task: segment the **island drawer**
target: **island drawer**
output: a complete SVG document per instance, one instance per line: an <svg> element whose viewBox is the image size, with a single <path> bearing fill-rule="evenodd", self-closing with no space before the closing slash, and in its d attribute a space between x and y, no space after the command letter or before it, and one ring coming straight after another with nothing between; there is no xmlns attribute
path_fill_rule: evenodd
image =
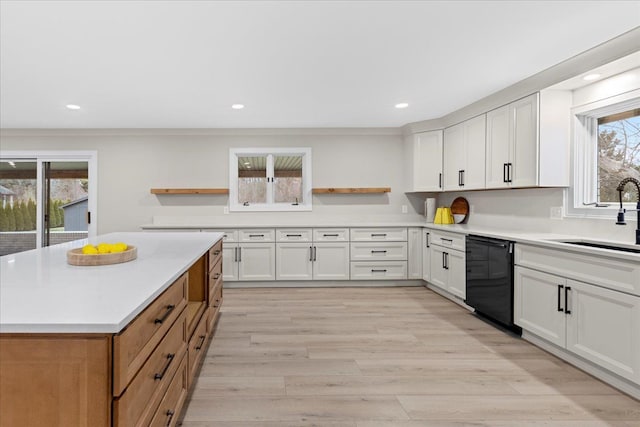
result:
<svg viewBox="0 0 640 427"><path fill-rule="evenodd" d="M465 241L466 235L462 234L446 232L438 230L431 230L431 235L430 244L446 247L453 249L464 251L465 249Z"/></svg>
<svg viewBox="0 0 640 427"><path fill-rule="evenodd" d="M351 280L402 280L407 279L407 261L387 261L381 262L377 261L365 262L357 262L351 262L350 268Z"/></svg>
<svg viewBox="0 0 640 427"><path fill-rule="evenodd" d="M183 357L179 367L172 380L163 399L157 409L151 421L148 425L151 427L173 427L177 425L179 415L188 393L188 371L187 358Z"/></svg>
<svg viewBox="0 0 640 427"><path fill-rule="evenodd" d="M208 334L207 333L208 310L204 314L200 319L199 323L189 341L188 348L188 359L189 381L189 385L193 383L194 377L198 369L199 364L206 352Z"/></svg>
<svg viewBox="0 0 640 427"><path fill-rule="evenodd" d="M351 228L350 233L350 241L407 241L407 228L395 228Z"/></svg>
<svg viewBox="0 0 640 427"><path fill-rule="evenodd" d="M184 310L157 347L151 354L148 359L120 397L114 401L114 425L121 426L147 425L155 410L170 384L171 379L176 371L180 361L186 352L187 345L186 328L186 316Z"/></svg>
<svg viewBox="0 0 640 427"><path fill-rule="evenodd" d="M209 316L207 329L209 333L213 333L217 318L219 317L219 314L223 300L223 288L221 283L220 286L216 287L213 294L211 301L211 305L209 309Z"/></svg>
<svg viewBox="0 0 640 427"><path fill-rule="evenodd" d="M407 242L358 242L356 243L351 243L350 252L352 261L397 260L407 260Z"/></svg>
<svg viewBox="0 0 640 427"><path fill-rule="evenodd" d="M210 248L209 253L209 271L211 271L217 263L221 260L222 256L222 249L223 241L221 240L214 245Z"/></svg>
<svg viewBox="0 0 640 427"><path fill-rule="evenodd" d="M210 273L209 278L208 296L209 304L207 305L213 305L213 297L217 286L222 286L223 279L222 270L222 262L219 262Z"/></svg>
<svg viewBox="0 0 640 427"><path fill-rule="evenodd" d="M179 278L126 327L120 334L114 336L113 341L113 396L119 396L124 390L171 327L171 326L181 313L187 304L188 288L188 276L186 272Z"/></svg>

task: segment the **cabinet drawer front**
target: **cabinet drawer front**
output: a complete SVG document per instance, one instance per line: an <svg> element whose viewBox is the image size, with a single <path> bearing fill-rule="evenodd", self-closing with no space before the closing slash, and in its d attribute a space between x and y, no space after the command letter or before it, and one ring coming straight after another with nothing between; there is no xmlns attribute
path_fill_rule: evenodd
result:
<svg viewBox="0 0 640 427"><path fill-rule="evenodd" d="M210 306L208 310L207 333L212 334L215 328L217 320L220 314L220 310L223 302L223 298L222 287L220 287L217 291L215 295L214 301L214 305Z"/></svg>
<svg viewBox="0 0 640 427"><path fill-rule="evenodd" d="M209 301L209 306L216 306L216 299L220 299L221 297L223 282L222 276L220 275L216 280L212 275L210 279L209 290L209 298L208 303Z"/></svg>
<svg viewBox="0 0 640 427"><path fill-rule="evenodd" d="M188 390L188 373L187 358L184 356L182 361L170 384L151 421L148 425L151 427L172 427L177 425L179 415L186 398Z"/></svg>
<svg viewBox="0 0 640 427"><path fill-rule="evenodd" d="M188 276L186 272L151 304L119 334L114 336L113 343L114 370L113 389L114 396L119 396L144 363L187 304L188 286Z"/></svg>
<svg viewBox="0 0 640 427"><path fill-rule="evenodd" d="M385 262L351 262L351 280L401 280L407 278L407 261L387 261Z"/></svg>
<svg viewBox="0 0 640 427"><path fill-rule="evenodd" d="M345 228L314 228L313 231L313 242L336 241L345 242L349 241L349 229Z"/></svg>
<svg viewBox="0 0 640 427"><path fill-rule="evenodd" d="M351 243L351 261L386 260L407 260L407 242L401 242L377 243L371 242L361 242L357 243Z"/></svg>
<svg viewBox="0 0 640 427"><path fill-rule="evenodd" d="M640 296L640 263L601 256L522 244L515 244L515 264L554 274L603 287L628 293L633 295Z"/></svg>
<svg viewBox="0 0 640 427"><path fill-rule="evenodd" d="M219 263L222 257L222 246L223 242L224 241L220 240L209 250L209 271L211 271L217 263Z"/></svg>
<svg viewBox="0 0 640 427"><path fill-rule="evenodd" d="M407 241L407 228L350 228L350 241Z"/></svg>
<svg viewBox="0 0 640 427"><path fill-rule="evenodd" d="M183 312L131 382L122 396L114 401L114 419L117 425L123 426L146 425L153 413L155 408L169 386L170 381L177 369L180 361L186 352L187 345L186 328L186 314Z"/></svg>
<svg viewBox="0 0 640 427"><path fill-rule="evenodd" d="M238 237L240 242L275 242L275 229L245 229L238 231Z"/></svg>
<svg viewBox="0 0 640 427"><path fill-rule="evenodd" d="M219 285L221 286L223 281L222 266L222 262L218 262L210 273L209 278L209 305L211 305L215 287Z"/></svg>
<svg viewBox="0 0 640 427"><path fill-rule="evenodd" d="M312 229L305 228L297 229L276 229L276 238L277 242L312 242Z"/></svg>
<svg viewBox="0 0 640 427"><path fill-rule="evenodd" d="M208 310L201 318L194 332L189 341L188 348L188 359L189 381L189 385L193 383L194 376L198 370L199 364L207 350L208 344L207 321L208 323Z"/></svg>
<svg viewBox="0 0 640 427"><path fill-rule="evenodd" d="M463 251L465 250L465 241L466 235L462 234L445 232L438 230L432 230L430 238L430 244L436 245Z"/></svg>

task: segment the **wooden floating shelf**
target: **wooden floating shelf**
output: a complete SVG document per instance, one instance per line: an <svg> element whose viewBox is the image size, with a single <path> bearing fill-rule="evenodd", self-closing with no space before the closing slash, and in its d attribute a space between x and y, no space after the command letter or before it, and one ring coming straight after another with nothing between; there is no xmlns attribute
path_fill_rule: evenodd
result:
<svg viewBox="0 0 640 427"><path fill-rule="evenodd" d="M379 187L375 188L371 187L365 187L363 188L313 188L312 191L313 194L366 194L383 193L387 193L391 192L391 187Z"/></svg>
<svg viewBox="0 0 640 427"><path fill-rule="evenodd" d="M167 188L151 188L151 194L221 194L221 195L230 193L227 188L173 188L175 189Z"/></svg>

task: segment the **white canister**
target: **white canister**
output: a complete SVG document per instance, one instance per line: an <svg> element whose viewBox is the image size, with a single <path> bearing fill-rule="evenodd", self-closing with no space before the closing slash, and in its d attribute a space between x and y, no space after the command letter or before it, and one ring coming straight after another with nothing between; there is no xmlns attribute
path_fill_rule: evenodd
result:
<svg viewBox="0 0 640 427"><path fill-rule="evenodd" d="M433 223L434 221L436 209L436 199L434 198L427 198L424 205L425 207L425 212L426 222L429 223Z"/></svg>

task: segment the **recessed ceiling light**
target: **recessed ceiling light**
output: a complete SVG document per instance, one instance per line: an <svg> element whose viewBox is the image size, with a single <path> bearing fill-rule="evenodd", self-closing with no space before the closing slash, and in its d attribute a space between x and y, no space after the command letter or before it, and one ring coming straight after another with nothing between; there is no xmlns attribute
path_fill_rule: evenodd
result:
<svg viewBox="0 0 640 427"><path fill-rule="evenodd" d="M583 78L583 80L588 81L592 81L596 80L601 77L601 75L597 73L594 73L586 75Z"/></svg>
<svg viewBox="0 0 640 427"><path fill-rule="evenodd" d="M233 109L240 110L238 109L243 109L245 107L244 104L234 104L230 107Z"/></svg>
<svg viewBox="0 0 640 427"><path fill-rule="evenodd" d="M78 105L72 104L67 104L66 107L67 109L72 110L78 110L82 108Z"/></svg>
<svg viewBox="0 0 640 427"><path fill-rule="evenodd" d="M407 103L399 103L395 105L395 108L399 109L403 109L408 107L410 105Z"/></svg>

